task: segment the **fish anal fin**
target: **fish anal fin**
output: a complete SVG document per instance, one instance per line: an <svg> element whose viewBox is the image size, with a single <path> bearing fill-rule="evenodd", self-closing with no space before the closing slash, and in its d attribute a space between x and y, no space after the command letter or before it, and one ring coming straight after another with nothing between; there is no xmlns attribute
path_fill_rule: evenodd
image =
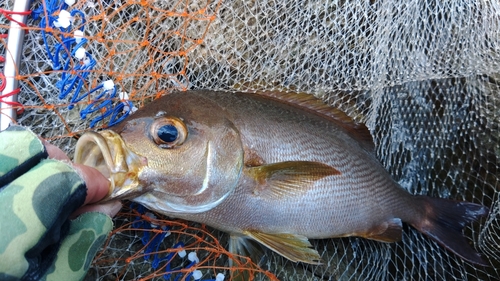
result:
<svg viewBox="0 0 500 281"><path fill-rule="evenodd" d="M245 231L244 234L252 238L275 252L294 262L301 262L318 265L322 264L320 255L316 250L311 248L311 244L305 236L284 233L278 234L270 234L254 231Z"/></svg>
<svg viewBox="0 0 500 281"><path fill-rule="evenodd" d="M338 170L328 165L319 162L307 161L288 161L254 167L247 167L245 171L247 175L254 179L258 183L253 194L260 196L267 196L270 198L280 198L284 196L297 196L308 190L308 189L315 181L328 176L341 174Z"/></svg>
<svg viewBox="0 0 500 281"><path fill-rule="evenodd" d="M401 219L397 218L392 219L387 221L372 228L365 233L358 235L365 238L382 242L396 242L402 240L402 223Z"/></svg>

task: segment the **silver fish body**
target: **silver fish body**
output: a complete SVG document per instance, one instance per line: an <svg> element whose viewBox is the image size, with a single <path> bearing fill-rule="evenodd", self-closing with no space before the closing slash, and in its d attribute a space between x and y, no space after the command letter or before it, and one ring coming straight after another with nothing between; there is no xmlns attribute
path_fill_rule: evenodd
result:
<svg viewBox="0 0 500 281"><path fill-rule="evenodd" d="M316 251L309 248L308 238L322 238L358 236L385 242L401 240L402 222L408 223L471 262L484 264L479 254L466 244L461 232L465 224L487 214L488 210L481 205L412 195L401 188L390 176L374 156L369 132L363 125L357 124L341 113L306 95L270 93L258 94L205 91L190 91L170 94L144 107L113 130L136 158L145 157L148 164L140 166L135 185L126 192L127 196L153 210L175 217L203 223L232 234L250 237L293 261L320 263L320 258ZM158 137L166 134L154 129L175 120L183 124L175 130L185 131L186 138L179 144L166 147ZM81 143L80 155L86 151ZM116 190L126 190L117 185Z"/></svg>
<svg viewBox="0 0 500 281"><path fill-rule="evenodd" d="M324 163L338 170L340 174L331 175L308 183L298 180L302 185L295 190L279 195L268 192L247 173L243 172L233 193L216 207L206 212L191 214L176 214L177 217L202 222L228 232L240 233L248 229L258 230L268 233L291 233L298 234L311 238L321 238L360 235L371 229L399 218L407 222L418 218L418 213L413 209L421 206L414 203L414 198L395 183L376 158L336 124L314 114L297 114L295 108L287 105L254 98L247 94L236 94L230 95L213 92L202 92L191 95L179 95L180 102L190 104L208 99L204 104L214 103L214 110L228 110L228 117L239 131L245 155L246 167L255 166L254 160L260 165L293 161L307 161ZM182 112L167 112L176 116L181 116ZM141 201L146 205L151 205L146 201Z"/></svg>

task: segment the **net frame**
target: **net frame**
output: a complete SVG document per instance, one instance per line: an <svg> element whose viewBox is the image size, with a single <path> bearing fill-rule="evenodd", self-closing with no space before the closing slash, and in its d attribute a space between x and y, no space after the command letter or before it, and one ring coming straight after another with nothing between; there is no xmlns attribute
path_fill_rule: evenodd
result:
<svg viewBox="0 0 500 281"><path fill-rule="evenodd" d="M1 38L7 38L7 47L4 49L8 51L8 53L5 57L1 55L0 62L4 62L4 67L3 71L0 75L0 130L6 129L12 121L15 121L17 114L22 114L23 112L22 105L17 102L17 95L20 90L18 87L18 80L16 79L17 71L16 66L19 65L24 38L23 33L25 32L27 15L31 12L28 11L29 5L29 1L20 0L22 1L16 1L12 11L0 9L0 14L2 15L11 22L8 35L3 34Z"/></svg>

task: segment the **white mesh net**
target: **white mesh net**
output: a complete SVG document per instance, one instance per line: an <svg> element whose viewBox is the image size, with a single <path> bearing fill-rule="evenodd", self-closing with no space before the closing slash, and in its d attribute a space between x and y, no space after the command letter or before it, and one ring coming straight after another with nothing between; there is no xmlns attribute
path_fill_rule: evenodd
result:
<svg viewBox="0 0 500 281"><path fill-rule="evenodd" d="M32 9L38 11L29 18L21 62L18 66L21 91L19 98L26 112L18 117L18 122L31 128L71 154L74 144L73 137L94 126L100 128L123 116L123 91L136 107L174 89L281 90L310 93L343 110L358 121L365 122L374 136L378 158L402 187L413 193L480 203L490 207L491 213L486 220L466 228L465 234L473 244L494 265L489 268L477 267L463 261L411 228L406 228L401 243L386 244L355 238L313 241L326 264L322 266L297 265L268 252L259 265L282 280L498 280L500 276L500 183L500 75L500 4L494 1L239 1L208 0L204 1L141 1L97 0L78 2L64 9L73 13L73 20L67 29L54 27L54 21L62 22L59 1L33 1ZM137 237L150 230L128 230L114 232L105 251L97 258L88 280L165 278L163 274L152 275L152 262L137 254L145 251ZM224 273L228 280L227 255L219 259L208 259L196 266L204 270L203 280L215 279L217 273ZM191 237L180 232L165 240L161 247L167 250L178 242ZM75 30L83 30L84 43L73 42ZM274 278L269 274L255 269L255 279ZM109 79L115 84L107 91L99 86ZM79 46L86 50L84 58L74 58ZM223 246L227 236L211 231ZM0 28L6 32L8 20L0 17ZM1 39L0 54L7 53L5 39ZM7 0L3 8L10 11L12 3ZM86 112L86 119L81 119L80 111ZM129 220L125 215L120 221L125 224ZM113 258L122 262L102 262ZM166 277L176 280L176 274ZM109 97L114 102L105 104Z"/></svg>

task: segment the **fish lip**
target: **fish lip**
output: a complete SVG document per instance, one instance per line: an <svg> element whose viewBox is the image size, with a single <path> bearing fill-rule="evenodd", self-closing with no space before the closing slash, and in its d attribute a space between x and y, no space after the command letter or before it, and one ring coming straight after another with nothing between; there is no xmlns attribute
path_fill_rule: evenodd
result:
<svg viewBox="0 0 500 281"><path fill-rule="evenodd" d="M98 169L110 182L110 189L107 196L101 202L117 199L122 200L137 196L143 193L139 178L140 173L147 165L147 159L131 151L126 145L120 135L113 131L109 130L97 132L88 132L81 136L76 145L74 159L75 163L89 166Z"/></svg>

